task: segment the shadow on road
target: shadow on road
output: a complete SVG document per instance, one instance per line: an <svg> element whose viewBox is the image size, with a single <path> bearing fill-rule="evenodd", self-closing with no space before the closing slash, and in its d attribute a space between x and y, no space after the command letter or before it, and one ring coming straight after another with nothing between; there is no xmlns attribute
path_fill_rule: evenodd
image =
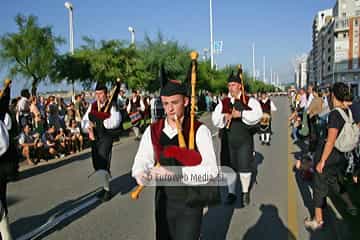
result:
<svg viewBox="0 0 360 240"><path fill-rule="evenodd" d="M47 172L61 167L76 161L80 161L88 159L92 156L90 152L86 152L79 155L73 156L67 158L57 162L51 163L52 160L49 160L49 161L46 165L36 166L32 168L23 171L19 173L17 180L21 180L30 177Z"/></svg>
<svg viewBox="0 0 360 240"><path fill-rule="evenodd" d="M244 207L241 202L241 184L237 175L237 185L236 190L238 198L234 205L225 205L224 201L225 201L228 192L227 187L221 187L222 204L218 206L214 207L209 207L208 211L203 218L202 229L201 233L202 239L207 240L225 240L227 235L232 218L235 209L240 209ZM262 154L258 152L256 152L254 157L252 177L250 188L250 191L257 182L258 166L263 163L264 158Z"/></svg>
<svg viewBox="0 0 360 240"><path fill-rule="evenodd" d="M64 219L54 225L52 228L38 236L36 239L42 239L54 232L65 227L71 223L84 216L99 206L103 202L96 196L100 193L100 188L73 200L69 200L62 203L42 214L22 218L11 224L12 231L16 239L46 224L50 225L55 222L64 217ZM111 181L111 186L114 196L118 194L122 195L128 193L136 184L129 172L124 175L117 177Z"/></svg>
<svg viewBox="0 0 360 240"><path fill-rule="evenodd" d="M295 237L283 223L279 216L278 210L275 206L270 204L269 205L263 204L259 208L262 213L255 225L248 229L244 236L241 240L251 240L266 239L289 240L296 240Z"/></svg>

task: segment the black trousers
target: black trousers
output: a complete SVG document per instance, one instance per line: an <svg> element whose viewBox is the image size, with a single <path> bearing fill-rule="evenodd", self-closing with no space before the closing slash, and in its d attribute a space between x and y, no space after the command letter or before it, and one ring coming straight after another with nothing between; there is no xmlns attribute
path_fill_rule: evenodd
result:
<svg viewBox="0 0 360 240"><path fill-rule="evenodd" d="M7 205L6 193L7 189L7 179L2 176L0 176L0 198L1 204L5 211L6 216L8 212ZM2 217L1 215L0 217ZM2 211L1 212L2 214Z"/></svg>
<svg viewBox="0 0 360 240"><path fill-rule="evenodd" d="M238 148L232 147L231 146L229 150L230 154L230 166L237 172L250 172L254 169L252 168L254 159L253 153L254 147L253 149L253 144L250 140L249 143L243 144L237 147Z"/></svg>
<svg viewBox="0 0 360 240"><path fill-rule="evenodd" d="M92 152L92 161L95 171L100 170L105 170L109 171L110 167L112 148L113 141L112 137L107 136L103 136L102 138L93 142L92 142L91 146Z"/></svg>
<svg viewBox="0 0 360 240"><path fill-rule="evenodd" d="M185 205L184 200L171 200L167 199L163 190L157 189L156 192L155 206L156 226L156 240L198 240L200 236L202 216L202 208L191 208Z"/></svg>

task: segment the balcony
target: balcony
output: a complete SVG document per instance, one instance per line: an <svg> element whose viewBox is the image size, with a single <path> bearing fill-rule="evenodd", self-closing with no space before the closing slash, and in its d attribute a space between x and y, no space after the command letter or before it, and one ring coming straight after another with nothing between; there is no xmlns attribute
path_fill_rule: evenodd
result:
<svg viewBox="0 0 360 240"><path fill-rule="evenodd" d="M337 18L335 19L334 30L336 32L347 31L349 28L349 18Z"/></svg>

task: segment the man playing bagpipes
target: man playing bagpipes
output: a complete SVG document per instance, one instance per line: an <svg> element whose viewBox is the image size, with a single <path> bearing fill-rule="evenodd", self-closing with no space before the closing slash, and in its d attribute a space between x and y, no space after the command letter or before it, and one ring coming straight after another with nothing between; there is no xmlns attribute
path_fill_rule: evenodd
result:
<svg viewBox="0 0 360 240"><path fill-rule="evenodd" d="M88 133L91 144L92 161L95 172L95 174L101 183L103 188L100 196L104 202L111 199L110 182L110 167L113 139L111 131L120 127L121 119L121 115L112 100L118 95L119 86L117 86L110 98L107 97L107 89L105 84L99 82L96 87L95 92L95 96L96 100L90 105L81 122L82 128L84 130Z"/></svg>
<svg viewBox="0 0 360 240"><path fill-rule="evenodd" d="M189 103L186 86L177 80L168 80L163 76L161 83L160 97L166 113L166 119L160 119L150 125L145 131L142 137L132 168L132 175L140 186L144 186L147 180L154 177L168 176L174 173L166 167L177 166L181 167L182 175L188 176L188 180L184 177L180 186L157 186L155 198L156 234L156 240L198 240L200 236L201 224L203 210L203 206L192 206L188 204L191 193L188 191L193 183L190 176L194 174L201 175L206 174L215 178L218 174L218 169L216 163L216 159L210 130L202 123L194 119L195 113L195 102L191 106L191 117L185 110ZM192 99L195 99L195 81L192 87ZM186 141L189 141L188 150L186 147ZM204 181L200 184L205 184L209 181Z"/></svg>
<svg viewBox="0 0 360 240"><path fill-rule="evenodd" d="M234 76L232 72L228 79L228 89L229 93L228 97L222 99L216 107L212 115L212 123L221 130L221 164L230 166L235 172L239 173L242 190L242 201L243 205L248 205L250 201L249 192L248 194L251 178L251 173L253 169L253 165L254 157L253 153L254 149L254 139L253 141L254 128L260 120L263 113L259 102L254 98L246 96L242 76L242 70L240 65L237 76ZM236 181L232 181L228 183L228 194L225 204L233 204L236 200Z"/></svg>
<svg viewBox="0 0 360 240"><path fill-rule="evenodd" d="M12 240L7 215L8 213L6 191L7 193L7 185L8 181L15 178L17 174L18 170L18 156L16 150L16 144L14 140L14 136L12 136L11 131L13 124L12 120L9 113L10 89L11 80L7 80L5 83L5 88L0 94L0 233L1 239L6 240Z"/></svg>
<svg viewBox="0 0 360 240"><path fill-rule="evenodd" d="M263 112L263 115L260 122L260 140L262 145L267 144L265 145L270 145L270 137L272 132L271 127L271 120L272 122L271 112L277 111L277 109L275 105L272 100L268 98L268 96L266 92L262 91L261 94L260 104Z"/></svg>
<svg viewBox="0 0 360 240"><path fill-rule="evenodd" d="M141 121L143 118L141 114L141 112L145 111L145 107L144 102L140 95L138 94L137 90L133 90L132 95L130 99L127 107L127 111L129 115L131 122L133 126L133 130L135 134L135 140L140 140L140 125Z"/></svg>

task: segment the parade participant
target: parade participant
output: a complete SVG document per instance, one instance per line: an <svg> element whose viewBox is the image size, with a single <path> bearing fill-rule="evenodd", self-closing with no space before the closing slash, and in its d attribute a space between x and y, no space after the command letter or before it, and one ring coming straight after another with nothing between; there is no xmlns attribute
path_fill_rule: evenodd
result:
<svg viewBox="0 0 360 240"><path fill-rule="evenodd" d="M253 150L254 144L252 126L255 126L260 120L263 114L261 108L260 103L255 99L245 95L244 86L242 76L242 70L240 66L237 76L231 74L228 79L228 87L229 93L228 97L219 102L212 115L212 121L215 126L221 129L222 134L221 141L221 164L227 164L237 172L239 173L242 190L242 201L244 205L248 205L250 201L249 189L251 178L252 166L254 159ZM227 188L229 192L225 204L233 204L236 200L236 182L232 181Z"/></svg>
<svg viewBox="0 0 360 240"><path fill-rule="evenodd" d="M9 114L10 88L11 81L7 80L5 84L5 89L0 94L0 235L3 240L11 240L12 238L9 226L8 219L8 212L6 195L7 189L7 185L8 181L16 176L18 169L18 160L16 152L16 145L11 134L10 130L12 126L12 122Z"/></svg>
<svg viewBox="0 0 360 240"><path fill-rule="evenodd" d="M135 134L135 140L138 141L141 139L140 134L140 125L142 118L141 112L145 110L145 106L143 101L141 97L138 93L137 90L133 90L131 99L130 100L127 107L127 111L129 115L133 127L132 127Z"/></svg>
<svg viewBox="0 0 360 240"><path fill-rule="evenodd" d="M82 129L88 132L91 143L92 161L95 173L102 183L103 190L100 197L101 197L103 201L108 201L111 197L110 185L109 181L111 177L110 174L110 167L113 138L110 130L116 129L120 126L121 120L121 115L114 104L112 100L115 93L118 94L116 90L109 100L107 94L107 89L105 85L101 83L98 83L95 90L96 101L91 104L85 114L81 123Z"/></svg>
<svg viewBox="0 0 360 240"><path fill-rule="evenodd" d="M273 101L269 99L267 93L263 91L261 94L260 104L263 112L263 114L262 118L260 122L260 140L262 145L266 144L270 146L270 136L272 132L271 127L272 118L271 116L271 112L277 111L277 109Z"/></svg>
<svg viewBox="0 0 360 240"><path fill-rule="evenodd" d="M164 176L173 174L165 166L182 166L182 174L185 176L207 174L209 176L216 177L218 173L212 139L210 131L205 125L194 119L194 131L189 133L192 125L187 112L185 110L189 103L189 99L187 96L187 90L184 84L177 80L172 80L166 81L166 76L162 82L160 94L161 98L166 114L166 119L160 119L149 126L145 131L142 137L134 162L132 169L132 175L140 186L144 186L144 181L153 175ZM193 183L189 177L187 181L183 178L185 185L169 187L167 186L157 186L155 198L156 236L156 240L167 240L171 239L182 240L198 240L200 236L201 224L203 207L199 206L189 206L188 201L189 197L188 184L192 185ZM184 139L187 140L193 139L195 144L195 149L191 150L178 146L181 142L185 143ZM154 167L155 163L160 163L160 166ZM205 180L202 182L195 182L200 184L208 182Z"/></svg>

